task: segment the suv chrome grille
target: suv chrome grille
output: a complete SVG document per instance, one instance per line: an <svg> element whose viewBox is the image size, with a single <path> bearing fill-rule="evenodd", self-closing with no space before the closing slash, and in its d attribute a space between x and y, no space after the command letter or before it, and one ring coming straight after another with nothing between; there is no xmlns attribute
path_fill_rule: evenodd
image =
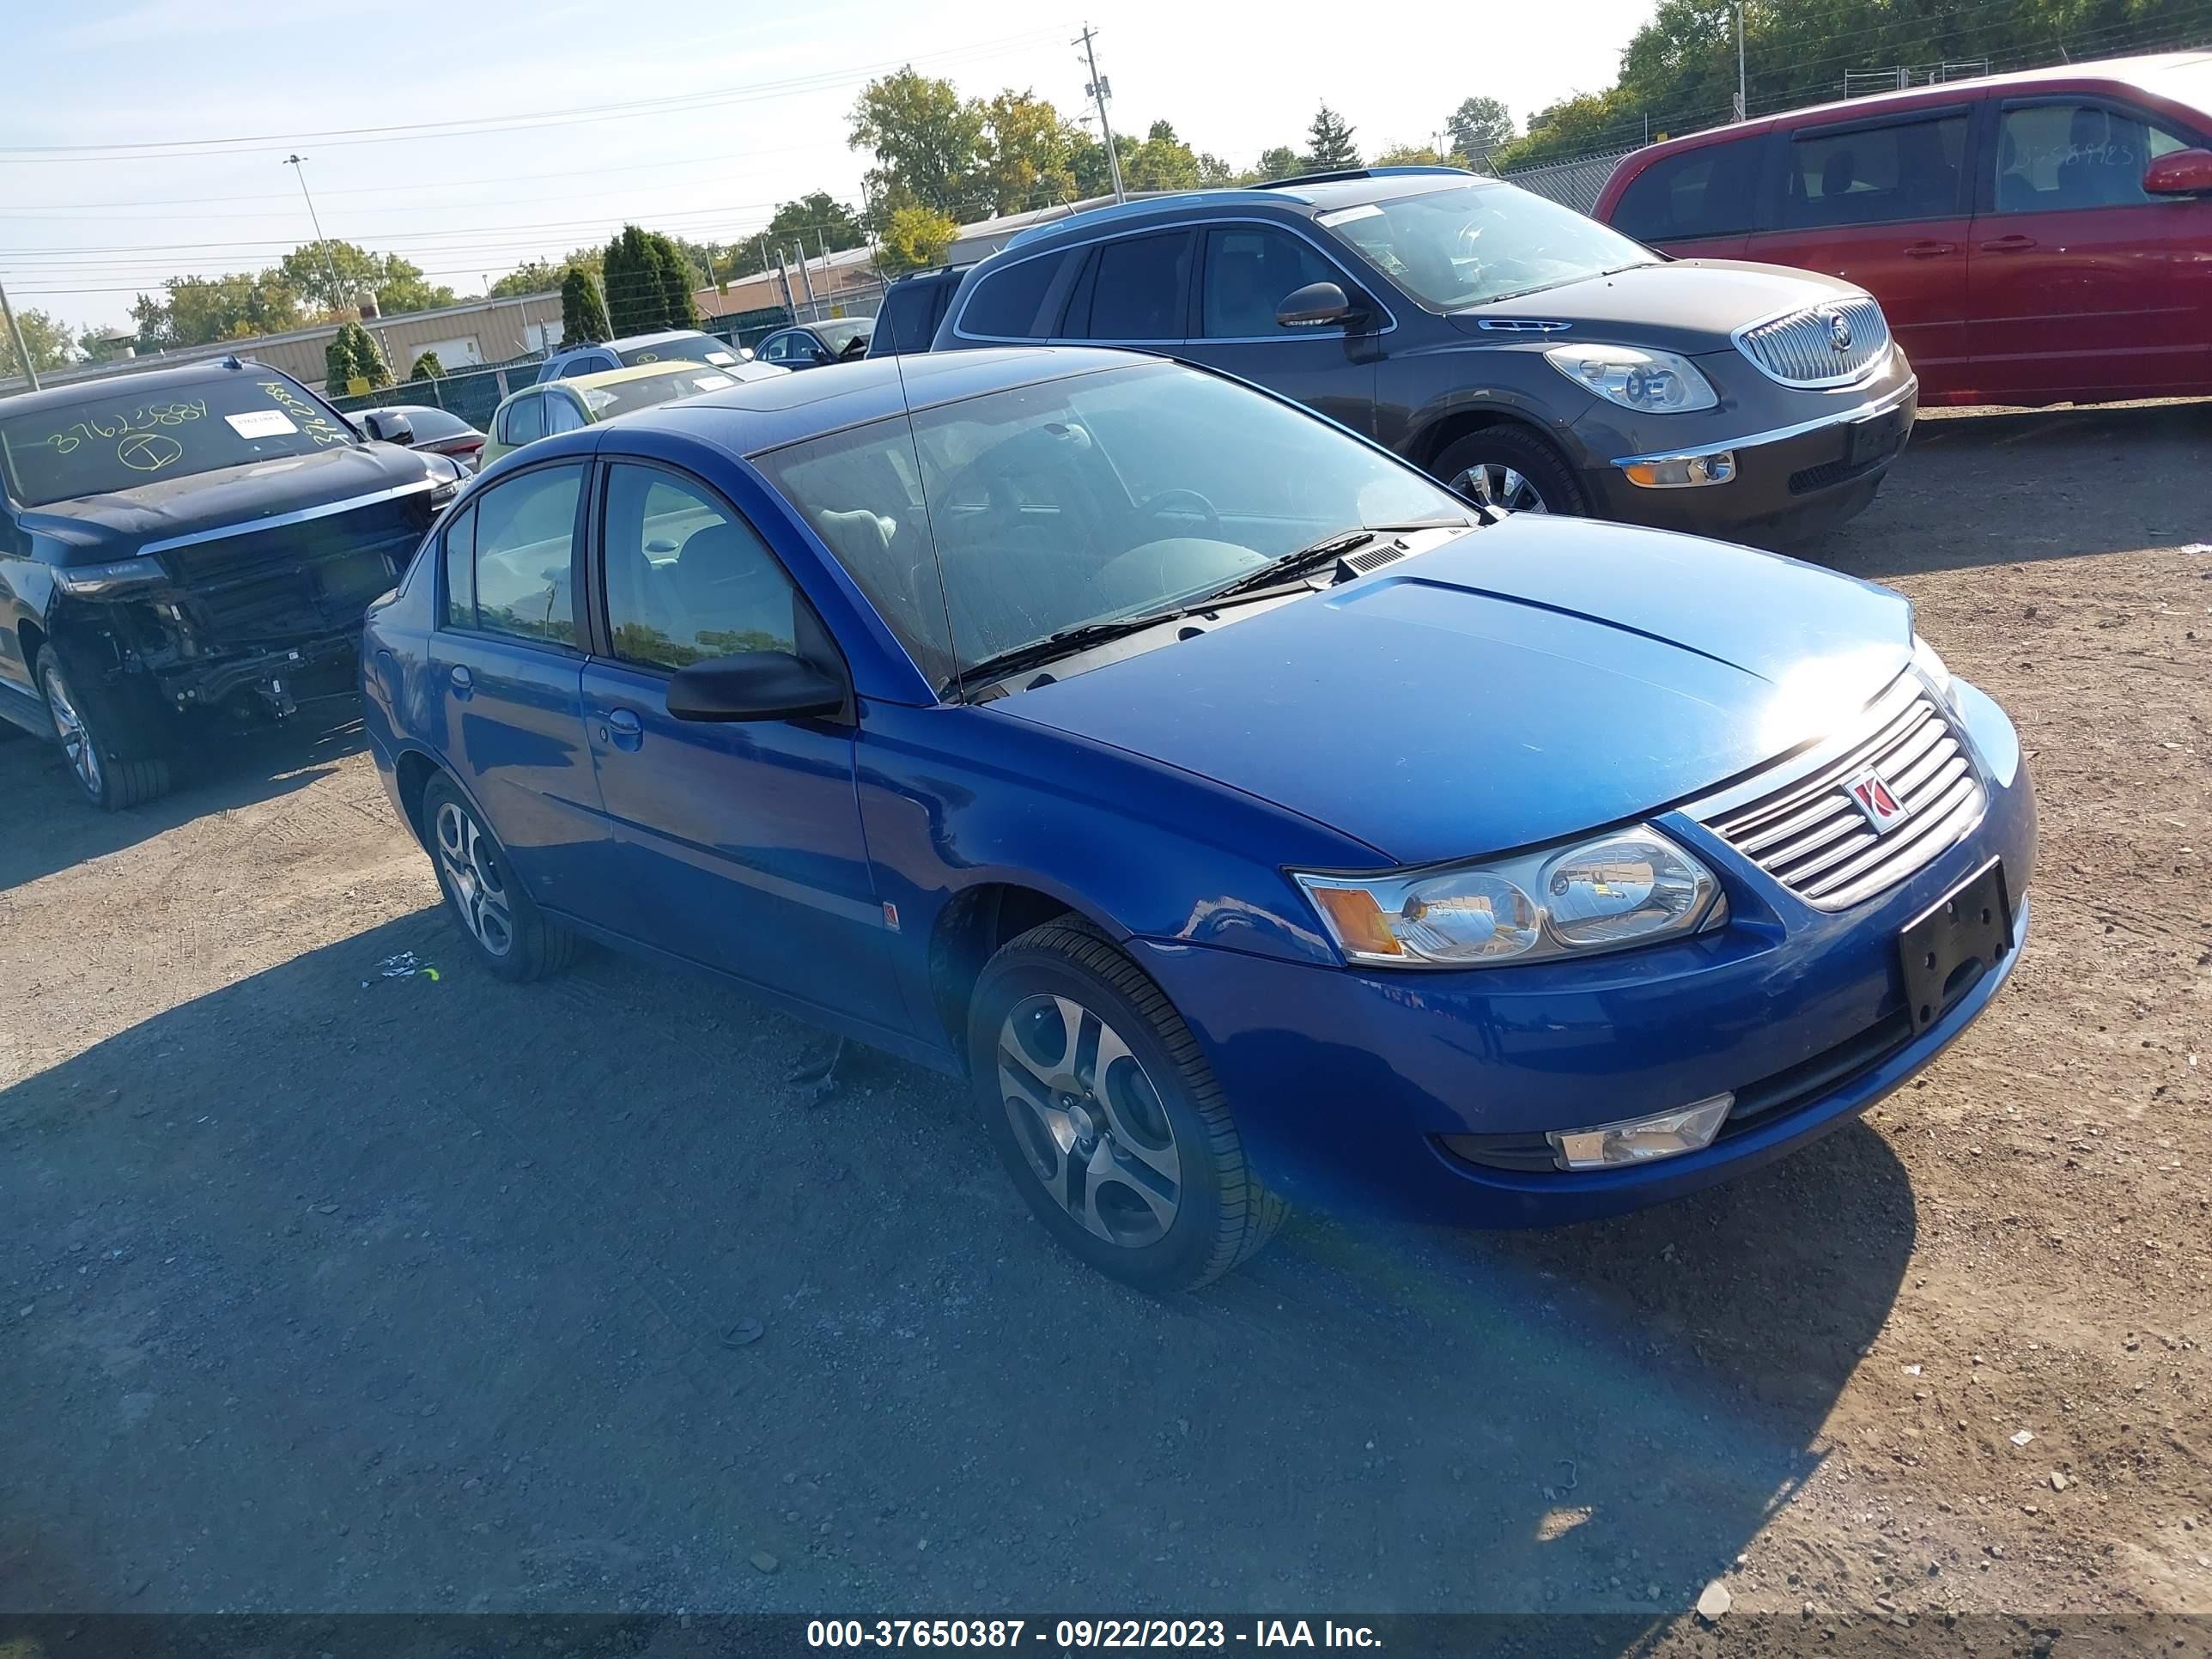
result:
<svg viewBox="0 0 2212 1659"><path fill-rule="evenodd" d="M1842 385L1858 379L1881 359L1890 344L1890 333L1879 305L1870 296L1860 295L1810 307L1739 330L1734 337L1741 350L1767 376L1789 386L1814 387Z"/></svg>
<svg viewBox="0 0 2212 1659"><path fill-rule="evenodd" d="M1842 910L1905 879L1972 831L1986 811L1987 795L1970 755L1917 678L1909 677L1875 706L1867 734L1826 763L1744 805L1708 820L1708 826L1758 866L1819 909ZM1904 809L1887 833L1878 832L1848 789L1871 769Z"/></svg>

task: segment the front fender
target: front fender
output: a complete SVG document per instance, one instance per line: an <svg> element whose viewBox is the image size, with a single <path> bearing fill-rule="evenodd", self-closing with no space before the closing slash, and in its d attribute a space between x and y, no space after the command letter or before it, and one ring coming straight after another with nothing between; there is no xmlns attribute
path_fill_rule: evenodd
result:
<svg viewBox="0 0 2212 1659"><path fill-rule="evenodd" d="M1516 418L1566 444L1568 432L1596 400L1554 369L1541 356L1546 342L1539 340L1507 345L1480 345L1451 341L1426 344L1392 356L1382 365L1377 391L1377 432L1391 447L1409 459L1427 459L1451 441L1455 428L1485 419Z"/></svg>

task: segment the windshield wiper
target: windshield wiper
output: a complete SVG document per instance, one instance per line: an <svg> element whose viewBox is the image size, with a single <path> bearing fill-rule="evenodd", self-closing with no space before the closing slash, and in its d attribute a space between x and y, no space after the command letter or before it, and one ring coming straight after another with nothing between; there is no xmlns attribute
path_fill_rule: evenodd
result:
<svg viewBox="0 0 2212 1659"><path fill-rule="evenodd" d="M990 682L1142 631L1190 614L1192 607L1179 607L1167 611L1085 623L998 653L961 670L958 678L961 686Z"/></svg>
<svg viewBox="0 0 2212 1659"><path fill-rule="evenodd" d="M1370 544L1384 535L1427 529L1469 526L1464 519L1440 518L1381 526L1355 526L1336 531L1300 549L1278 557L1242 574L1209 596L1209 602L1288 580Z"/></svg>

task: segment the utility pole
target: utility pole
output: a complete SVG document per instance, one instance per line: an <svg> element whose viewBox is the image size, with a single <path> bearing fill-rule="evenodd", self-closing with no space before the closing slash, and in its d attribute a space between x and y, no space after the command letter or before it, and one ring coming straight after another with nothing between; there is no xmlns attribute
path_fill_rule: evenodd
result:
<svg viewBox="0 0 2212 1659"><path fill-rule="evenodd" d="M0 314L4 314L5 322L18 360L21 364L30 392L40 391L40 386L32 358L10 305L7 300L3 286L0 286Z"/></svg>
<svg viewBox="0 0 2212 1659"><path fill-rule="evenodd" d="M326 239L324 235L304 176L304 158L294 154L285 158L285 164L293 166L296 170L315 232L319 248L321 252L331 288L333 309L343 309L344 303L344 293L337 275Z"/></svg>
<svg viewBox="0 0 2212 1659"><path fill-rule="evenodd" d="M1747 88L1744 38L1744 21L1742 0L1737 0L1735 9L1739 75L1739 83L1735 96L1735 119L1740 123L1747 119Z"/></svg>
<svg viewBox="0 0 2212 1659"><path fill-rule="evenodd" d="M1115 141L1107 112L1107 104L1110 93L1109 84L1099 74L1096 64L1092 28L1087 24L1075 43L1084 47L1091 80L1086 90L1094 99L1100 119L1102 137L1108 154L1115 199L1118 204L1127 200Z"/></svg>

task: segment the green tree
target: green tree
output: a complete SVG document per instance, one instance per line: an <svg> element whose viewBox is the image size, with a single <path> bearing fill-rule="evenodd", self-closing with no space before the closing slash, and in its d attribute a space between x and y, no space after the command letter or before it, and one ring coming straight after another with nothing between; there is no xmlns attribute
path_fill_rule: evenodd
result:
<svg viewBox="0 0 2212 1659"><path fill-rule="evenodd" d="M1072 156L1078 131L1049 101L1036 98L1031 91L1006 89L984 105L986 125L980 152L981 176L996 214L1012 214L1073 198L1077 186Z"/></svg>
<svg viewBox="0 0 2212 1659"><path fill-rule="evenodd" d="M58 368L79 359L81 349L76 339L77 331L40 309L16 310L15 318L34 368L43 371ZM17 376L22 374L22 367L13 341L4 327L0 327L0 376Z"/></svg>
<svg viewBox="0 0 2212 1659"><path fill-rule="evenodd" d="M562 307L563 335L562 344L564 349L608 339L613 335L604 301L593 276L580 265L570 264L560 283Z"/></svg>
<svg viewBox="0 0 2212 1659"><path fill-rule="evenodd" d="M1265 151L1260 158L1258 174L1261 179L1275 179L1293 176L1303 170L1304 165L1297 151L1287 146L1279 146Z"/></svg>
<svg viewBox="0 0 2212 1659"><path fill-rule="evenodd" d="M445 378L446 372L434 350L427 350L418 355L410 369L407 378L410 381Z"/></svg>
<svg viewBox="0 0 2212 1659"><path fill-rule="evenodd" d="M1437 166L1443 164L1445 159L1431 146L1400 144L1386 149L1373 158L1370 165L1376 167Z"/></svg>
<svg viewBox="0 0 2212 1659"><path fill-rule="evenodd" d="M1499 100L1485 96L1471 96L1464 100L1446 120L1446 129L1453 152L1477 164L1514 137L1514 124L1509 108Z"/></svg>
<svg viewBox="0 0 2212 1659"><path fill-rule="evenodd" d="M932 268L942 263L958 228L951 216L909 203L892 210L882 232L875 264L885 276L897 276L911 270Z"/></svg>
<svg viewBox="0 0 2212 1659"><path fill-rule="evenodd" d="M1354 131L1324 102L1320 107L1309 128L1309 149L1304 161L1307 170L1322 171L1358 167L1360 164L1360 155L1353 141Z"/></svg>
<svg viewBox="0 0 2212 1659"><path fill-rule="evenodd" d="M491 283L487 289L487 298L509 298L550 293L561 288L566 272L562 265L541 259L535 259L524 263Z"/></svg>
<svg viewBox="0 0 2212 1659"><path fill-rule="evenodd" d="M1104 143L1079 128L1071 134L1069 161L1073 199L1088 199L1110 193L1112 187L1111 167Z"/></svg>
<svg viewBox="0 0 2212 1659"><path fill-rule="evenodd" d="M263 276L280 282L312 309L329 314L353 309L362 295L373 295L380 311L388 314L438 308L455 302L453 288L428 283L420 267L396 255L376 254L344 240L303 245L283 257L276 269Z"/></svg>
<svg viewBox="0 0 2212 1659"><path fill-rule="evenodd" d="M368 330L358 320L343 323L325 345L326 389L333 396L345 396L349 382L356 378L365 380L372 390L392 384L392 376L381 350Z"/></svg>
<svg viewBox="0 0 2212 1659"><path fill-rule="evenodd" d="M987 114L981 103L961 99L951 81L921 76L909 65L867 84L849 114L849 146L871 152L878 162L868 175L876 212L886 222L900 206L913 204L957 218L982 194Z"/></svg>
<svg viewBox="0 0 2212 1659"><path fill-rule="evenodd" d="M1217 187L1231 185L1244 181L1244 175L1228 162L1209 152L1201 152L1196 157L1198 182L1203 187Z"/></svg>
<svg viewBox="0 0 2212 1659"><path fill-rule="evenodd" d="M702 281L690 257L669 237L654 232L648 239L662 293L664 327L697 329L700 320L694 294Z"/></svg>
<svg viewBox="0 0 2212 1659"><path fill-rule="evenodd" d="M630 223L607 245L603 259L606 307L611 334L617 337L650 331L666 326L666 295L662 283L660 258L645 230Z"/></svg>
<svg viewBox="0 0 2212 1659"><path fill-rule="evenodd" d="M237 273L209 278L176 277L166 283L167 299L157 307L160 319L155 327L155 348L196 345L282 331L301 326L304 321L298 295L275 269L259 274ZM144 339L149 319L134 307ZM151 304L142 297L141 307Z"/></svg>
<svg viewBox="0 0 2212 1659"><path fill-rule="evenodd" d="M1153 121L1143 142L1121 155L1124 186L1129 191L1169 191L1196 188L1200 181L1199 157L1178 137L1169 121Z"/></svg>

